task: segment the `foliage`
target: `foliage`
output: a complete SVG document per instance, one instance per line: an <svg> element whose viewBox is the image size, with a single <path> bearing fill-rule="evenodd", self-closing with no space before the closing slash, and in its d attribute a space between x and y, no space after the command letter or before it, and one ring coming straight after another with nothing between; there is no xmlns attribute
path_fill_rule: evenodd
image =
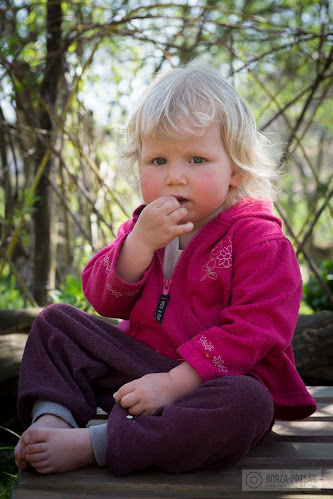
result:
<svg viewBox="0 0 333 499"><path fill-rule="evenodd" d="M76 281L89 257L116 237L117 229L141 200L119 158L123 138L119 133L119 128L152 74L199 56L215 64L250 104L255 113L259 128L281 146L284 174L282 185L283 194L276 207L285 224L285 229L304 264L304 275L313 274L323 258L332 259L332 171L333 112L332 99L332 20L328 2L285 0L180 0L175 3L132 0L115 0L109 6L102 2L49 0L18 2L3 0L0 4L0 233L2 255L9 257L36 299L43 285L42 299L47 302L49 288L53 299L71 300L85 308L86 304L78 288L66 281L68 274ZM19 299L14 281L3 277L8 266L8 257L0 264L1 288L5 293L3 303L10 303ZM62 24L52 25L60 17L50 15L56 7L61 14ZM74 299L65 290L72 285ZM55 73L58 79L55 89L53 84Z"/></svg>
<svg viewBox="0 0 333 499"><path fill-rule="evenodd" d="M328 299L327 295L324 293L322 288L314 277L315 276L311 276L307 282L303 287L303 296L307 304L311 307L314 312L318 312L324 310L333 310L333 305ZM329 288L333 293L333 262L328 260L322 263L320 267L321 272L321 276Z"/></svg>
<svg viewBox="0 0 333 499"><path fill-rule="evenodd" d="M11 474L7 472L3 472L3 477L1 481L0 479L0 499L10 499L11 493L16 487L17 483L17 476Z"/></svg>
<svg viewBox="0 0 333 499"><path fill-rule="evenodd" d="M10 499L11 491L16 487L17 481L17 466L16 466L13 453L14 447L13 445L1 445L0 448L0 499ZM12 431L7 429L0 426L0 431L5 431L10 434L15 436L15 444L19 436L19 435Z"/></svg>
<svg viewBox="0 0 333 499"><path fill-rule="evenodd" d="M5 281L0 282L0 309L11 309L9 310L24 308L24 300L20 291L16 286L16 280L14 275L10 275Z"/></svg>
<svg viewBox="0 0 333 499"><path fill-rule="evenodd" d="M59 288L50 292L50 295L54 303L67 303L76 307L86 312L91 313L95 313L94 310L85 297L82 290L81 279L75 279L73 276L69 275L66 278L65 283L60 285Z"/></svg>

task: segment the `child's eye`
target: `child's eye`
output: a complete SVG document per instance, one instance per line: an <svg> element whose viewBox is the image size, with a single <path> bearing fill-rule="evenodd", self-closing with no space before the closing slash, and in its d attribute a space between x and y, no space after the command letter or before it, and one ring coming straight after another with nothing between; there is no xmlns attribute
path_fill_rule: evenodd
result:
<svg viewBox="0 0 333 499"><path fill-rule="evenodd" d="M156 157L153 161L154 164L158 165L162 165L166 164L166 159L161 157L157 158Z"/></svg>
<svg viewBox="0 0 333 499"><path fill-rule="evenodd" d="M197 164L200 164L205 162L205 159L201 157L195 157L191 158L190 162Z"/></svg>

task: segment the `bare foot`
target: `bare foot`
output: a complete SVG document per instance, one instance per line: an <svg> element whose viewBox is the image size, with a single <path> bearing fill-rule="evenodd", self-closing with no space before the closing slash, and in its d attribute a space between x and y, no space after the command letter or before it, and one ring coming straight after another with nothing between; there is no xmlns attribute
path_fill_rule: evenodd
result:
<svg viewBox="0 0 333 499"><path fill-rule="evenodd" d="M91 442L89 429L85 428L65 428L29 428L23 437L26 443L26 460L35 468L37 472L44 474L53 473L59 473L69 471L95 463L95 459Z"/></svg>
<svg viewBox="0 0 333 499"><path fill-rule="evenodd" d="M41 416L38 420L29 427L27 431L31 428L40 428L44 427L53 428L72 428L69 424L62 419L54 415L46 414ZM27 445L24 437L27 432L24 432L15 448L14 453L16 463L19 468L24 470L30 467L29 463L26 459L26 449Z"/></svg>
<svg viewBox="0 0 333 499"><path fill-rule="evenodd" d="M95 463L95 459L91 442L89 429L83 428L73 428L60 418L50 415L45 415L40 418L23 433L14 453L17 465L22 469L27 469L30 465L35 468L37 472L44 474L53 473L58 473L68 471Z"/></svg>

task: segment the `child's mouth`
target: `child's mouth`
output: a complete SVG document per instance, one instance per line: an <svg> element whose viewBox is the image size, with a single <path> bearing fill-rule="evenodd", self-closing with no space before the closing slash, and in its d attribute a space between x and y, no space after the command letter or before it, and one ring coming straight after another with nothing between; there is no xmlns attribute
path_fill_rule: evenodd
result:
<svg viewBox="0 0 333 499"><path fill-rule="evenodd" d="M188 199L185 198L180 196L174 196L180 204L184 204L184 203L188 202Z"/></svg>

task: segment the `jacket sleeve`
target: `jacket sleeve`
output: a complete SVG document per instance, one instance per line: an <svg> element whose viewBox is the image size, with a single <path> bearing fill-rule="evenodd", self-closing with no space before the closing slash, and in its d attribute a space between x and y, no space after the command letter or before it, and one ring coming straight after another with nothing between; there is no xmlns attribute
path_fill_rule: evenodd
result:
<svg viewBox="0 0 333 499"><path fill-rule="evenodd" d="M212 327L199 333L195 337L178 348L178 352L198 371L204 381L220 376L243 374L248 372L262 359L268 355L279 355L290 346L296 324L302 292L302 281L296 256L289 240L283 237L263 242L235 255L233 266L233 272L230 302L230 306L220 312L220 327Z"/></svg>
<svg viewBox="0 0 333 499"><path fill-rule="evenodd" d="M118 255L125 239L132 229L135 222L133 218L120 226L117 239L112 243L97 253L84 268L82 275L82 285L83 291L87 299L99 314L106 317L111 317L124 319L128 319L131 311L134 305L140 296L143 287L147 279L149 272L149 268L145 273L140 281L135 283L128 283L124 281L118 276L115 266Z"/></svg>

